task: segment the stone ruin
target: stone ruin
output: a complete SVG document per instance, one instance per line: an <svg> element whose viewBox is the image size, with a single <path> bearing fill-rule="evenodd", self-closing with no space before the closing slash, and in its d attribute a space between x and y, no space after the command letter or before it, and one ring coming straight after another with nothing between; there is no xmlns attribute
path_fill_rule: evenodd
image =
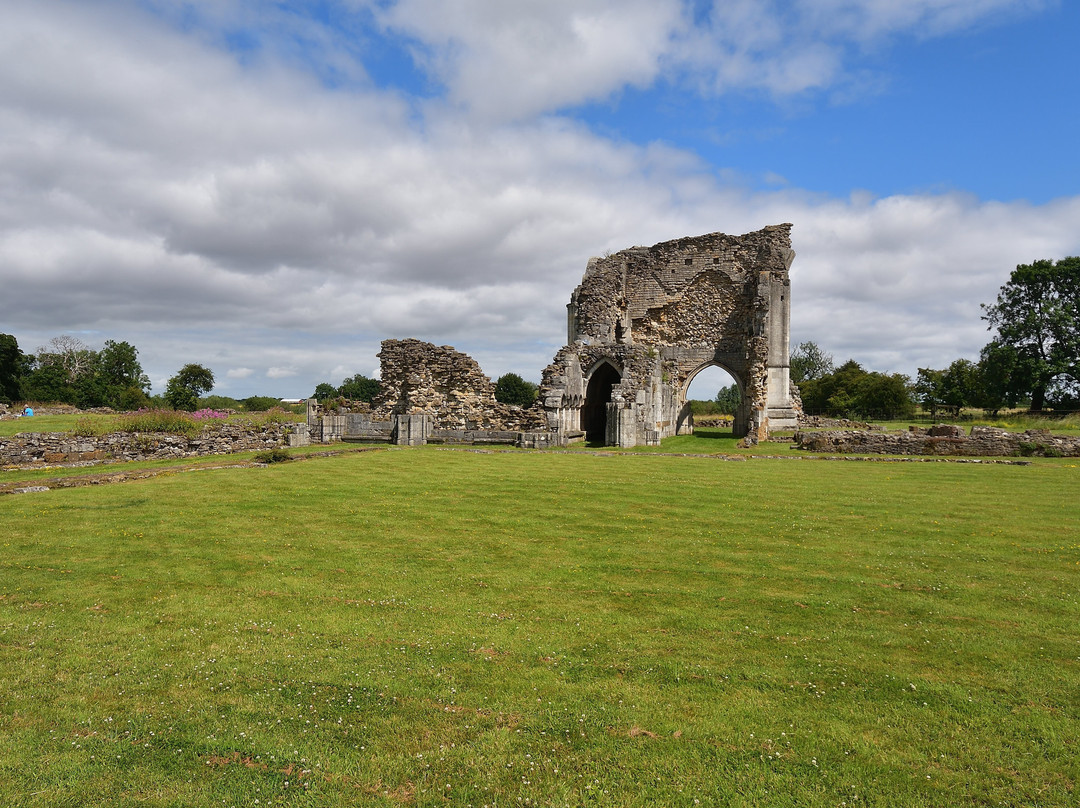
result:
<svg viewBox="0 0 1080 808"><path fill-rule="evenodd" d="M767 438L770 429L796 428L802 405L789 377L790 266L795 255L790 244L790 224L781 224L739 237L716 233L623 250L607 257L590 259L584 276L568 304L568 342L544 371L537 403L527 411L495 402L493 385L474 360L448 346L439 347L416 340L384 340L380 354L382 391L370 409L324 415L309 401L309 422L315 439L381 440L410 445L432 442L493 442L532 446L561 446L580 439L615 446L659 445L660 439L694 429L686 393L693 378L706 367L719 366L732 375L741 391L741 402L734 420L734 432L752 443Z"/></svg>
<svg viewBox="0 0 1080 808"><path fill-rule="evenodd" d="M717 233L624 250L606 258L590 260L584 277L568 304L568 341L544 372L540 394L550 430L567 433L583 432L588 440L616 446L658 445L662 438L692 430L692 418L686 395L692 379L705 367L720 366L736 380L742 400L734 419L734 434L749 437L751 442L767 438L769 429L795 428L802 405L789 379L790 266L795 254L790 245L790 224L781 224L739 237Z"/></svg>

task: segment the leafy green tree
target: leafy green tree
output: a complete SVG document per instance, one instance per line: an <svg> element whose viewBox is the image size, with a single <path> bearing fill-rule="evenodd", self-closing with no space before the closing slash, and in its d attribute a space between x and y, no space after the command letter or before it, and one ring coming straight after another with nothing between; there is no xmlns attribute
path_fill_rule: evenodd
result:
<svg viewBox="0 0 1080 808"><path fill-rule="evenodd" d="M995 342L1014 351L1015 362L1005 386L1012 395L1018 395L1023 387L1030 396L1032 411L1039 411L1043 408L1048 390L1058 377L1063 377L1066 385L1080 381L1080 257L1068 257L1057 261L1041 260L1028 265L1018 265L999 291L996 303L983 306L984 318L997 333Z"/></svg>
<svg viewBox="0 0 1080 808"><path fill-rule="evenodd" d="M107 405L122 410L121 397L131 398L128 391L133 387L143 391L144 397L150 388L150 382L137 358L138 352L136 348L126 341L116 342L112 340L107 340L97 355L96 371L104 388L104 398Z"/></svg>
<svg viewBox="0 0 1080 808"><path fill-rule="evenodd" d="M978 366L969 360L965 359L956 359L944 373L942 381L942 403L952 413L958 415L963 407L976 406L980 396L980 387L981 381Z"/></svg>
<svg viewBox="0 0 1080 808"><path fill-rule="evenodd" d="M494 395L496 400L502 403L524 407L530 407L537 399L538 386L523 379L520 375L511 372L502 375L496 380Z"/></svg>
<svg viewBox="0 0 1080 808"><path fill-rule="evenodd" d="M261 412L269 410L276 407L278 408L282 407L281 399L267 396L252 396L242 400L241 402L245 410L252 412Z"/></svg>
<svg viewBox="0 0 1080 808"><path fill-rule="evenodd" d="M1010 346L1005 345L993 340L981 350L978 366L979 374L979 391L974 405L982 408L991 415L995 415L1004 407L1016 407L1024 396L1028 385L1016 350Z"/></svg>
<svg viewBox="0 0 1080 808"><path fill-rule="evenodd" d="M68 376L63 366L59 364L39 364L35 358L32 364L30 372L23 378L23 398L30 401L68 403L74 404L76 395L74 388L68 380Z"/></svg>
<svg viewBox="0 0 1080 808"><path fill-rule="evenodd" d="M199 396L209 391L214 386L214 377L211 370L198 364L191 363L186 365L174 376L168 380L164 396L167 403L176 410L194 411L197 407Z"/></svg>
<svg viewBox="0 0 1080 808"><path fill-rule="evenodd" d="M849 360L832 372L818 378L805 380L799 385L805 411L809 414L838 415L851 413L858 382L866 375L866 371L854 360Z"/></svg>
<svg viewBox="0 0 1080 808"><path fill-rule="evenodd" d="M734 415L737 411L741 403L742 396L737 384L731 384L720 389L714 399L721 414L730 415Z"/></svg>
<svg viewBox="0 0 1080 808"><path fill-rule="evenodd" d="M16 337L9 334L0 334L0 399L6 399L5 403L11 403L20 399L22 378L26 368L26 360L19 347Z"/></svg>
<svg viewBox="0 0 1080 808"><path fill-rule="evenodd" d="M329 383L324 382L317 385L313 394L311 397L321 402L335 398L339 395L337 388Z"/></svg>
<svg viewBox="0 0 1080 808"><path fill-rule="evenodd" d="M853 360L849 360L833 372L819 378L805 381L800 386L805 410L809 414L820 414L835 417L854 417L883 419L888 420L908 416L913 413L914 405L910 380L902 374L888 374L868 372Z"/></svg>
<svg viewBox="0 0 1080 808"><path fill-rule="evenodd" d="M808 380L818 379L830 374L834 371L833 358L830 354L825 353L817 344L811 341L807 341L799 344L790 354L790 379L798 384Z"/></svg>
<svg viewBox="0 0 1080 808"><path fill-rule="evenodd" d="M945 371L920 368L914 389L922 406L934 417L939 409L957 416L964 407L982 406L981 402L984 398L982 387L982 375L979 365L966 359L956 359Z"/></svg>
<svg viewBox="0 0 1080 808"><path fill-rule="evenodd" d="M852 405L853 412L861 418L891 420L912 416L914 410L914 402L911 395L911 380L903 374L887 374L872 372L866 374L857 384Z"/></svg>
<svg viewBox="0 0 1080 808"><path fill-rule="evenodd" d="M131 386L115 394L115 403L109 405L115 409L125 411L135 411L144 408L151 408L152 402L146 391L141 387L135 386Z"/></svg>
<svg viewBox="0 0 1080 808"><path fill-rule="evenodd" d="M352 377L345 379L336 392L347 399L355 401L373 402L380 390L380 384L378 380L368 378L359 373Z"/></svg>
<svg viewBox="0 0 1080 808"><path fill-rule="evenodd" d="M926 368L919 368L914 386L914 391L920 405L934 418L942 405L944 371Z"/></svg>

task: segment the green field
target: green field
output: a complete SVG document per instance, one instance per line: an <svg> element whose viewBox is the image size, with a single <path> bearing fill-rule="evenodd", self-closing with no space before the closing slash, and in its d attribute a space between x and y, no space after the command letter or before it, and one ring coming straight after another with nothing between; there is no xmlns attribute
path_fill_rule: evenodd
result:
<svg viewBox="0 0 1080 808"><path fill-rule="evenodd" d="M1080 800L1080 463L1041 459L1031 465L847 462L428 449L354 452L265 467L199 470L121 484L0 497L0 804L7 806L521 805L924 806L961 805L1067 806Z"/></svg>

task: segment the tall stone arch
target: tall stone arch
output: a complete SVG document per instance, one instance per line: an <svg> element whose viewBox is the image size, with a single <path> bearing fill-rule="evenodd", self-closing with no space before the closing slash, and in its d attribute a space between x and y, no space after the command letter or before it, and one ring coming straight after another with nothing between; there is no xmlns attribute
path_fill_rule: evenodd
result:
<svg viewBox="0 0 1080 808"><path fill-rule="evenodd" d="M789 378L790 267L795 255L790 243L790 224L780 224L738 237L715 233L624 250L604 258L592 258L568 305L568 341L544 372L540 394L550 430L580 434L591 369L604 360L621 369L619 381L612 385L607 405L604 442L625 447L655 443L677 431L686 406L687 381L703 366L715 364L725 368L739 383L744 398L737 433L754 442L767 436L770 429L796 426L799 406Z"/></svg>
<svg viewBox="0 0 1080 808"><path fill-rule="evenodd" d="M733 433L737 435L747 435L747 426L749 419L748 403L744 394L746 384L739 373L732 370L721 363L715 361L711 361L700 365L688 374L681 387L680 396L681 407L679 420L676 426L676 434L683 434L692 432L692 421L688 396L689 389L697 375L704 370L715 367L724 370L732 379L740 392L741 402L733 416Z"/></svg>

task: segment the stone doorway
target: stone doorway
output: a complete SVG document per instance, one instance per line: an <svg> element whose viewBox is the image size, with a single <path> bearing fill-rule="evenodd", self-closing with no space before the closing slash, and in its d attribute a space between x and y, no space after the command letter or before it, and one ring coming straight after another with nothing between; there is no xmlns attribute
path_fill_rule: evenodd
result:
<svg viewBox="0 0 1080 808"><path fill-rule="evenodd" d="M608 405L612 399L612 388L621 382L621 373L612 365L605 361L595 368L588 382L585 399L581 412L581 427L586 434L586 442L605 444L607 436L607 417Z"/></svg>
<svg viewBox="0 0 1080 808"><path fill-rule="evenodd" d="M726 403L735 411L728 413L732 418L732 433L737 436L745 434L747 415L743 383L739 378L720 362L715 361L701 366L688 375L684 391L680 399L680 415L676 434L692 434L695 430L695 420L691 412L690 400L715 401L722 389L726 394Z"/></svg>

